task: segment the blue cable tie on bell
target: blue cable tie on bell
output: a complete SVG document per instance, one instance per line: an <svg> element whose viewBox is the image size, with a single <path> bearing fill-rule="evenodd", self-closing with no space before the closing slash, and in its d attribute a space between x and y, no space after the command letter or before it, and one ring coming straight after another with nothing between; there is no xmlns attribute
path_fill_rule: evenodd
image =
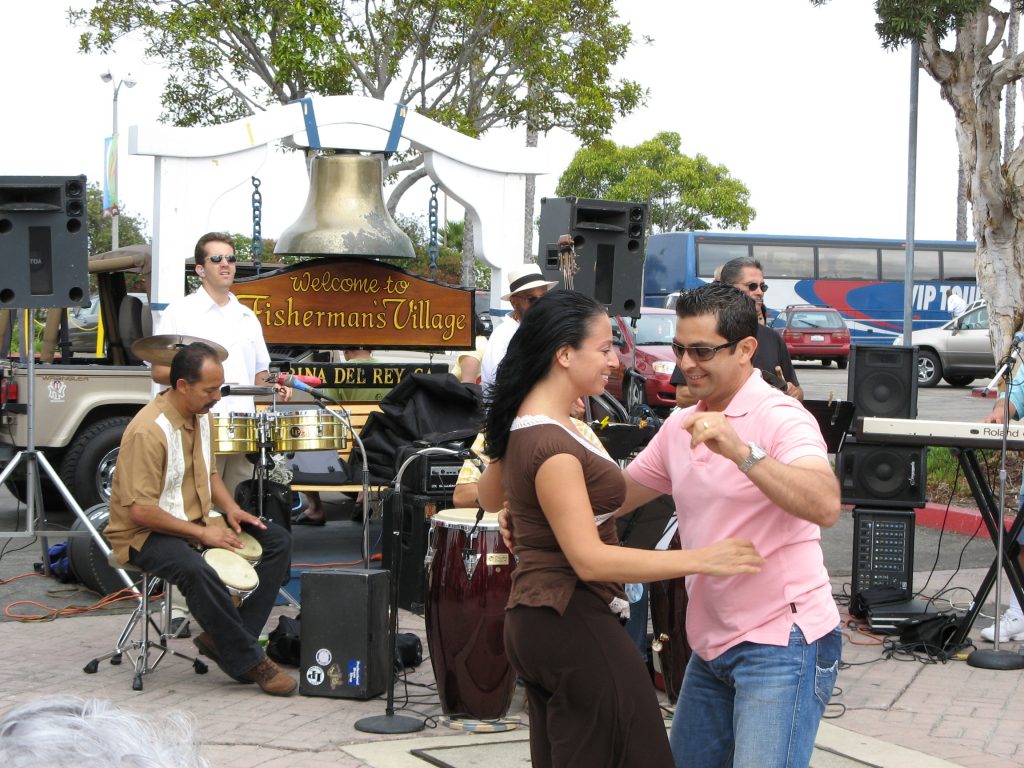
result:
<svg viewBox="0 0 1024 768"><path fill-rule="evenodd" d="M312 98L307 96L297 100L301 107L303 115L309 148L317 149L321 148L320 140L315 115Z"/></svg>
<svg viewBox="0 0 1024 768"><path fill-rule="evenodd" d="M385 150L387 156L394 154L397 150L405 120L407 112L407 104L397 103L390 132Z"/></svg>

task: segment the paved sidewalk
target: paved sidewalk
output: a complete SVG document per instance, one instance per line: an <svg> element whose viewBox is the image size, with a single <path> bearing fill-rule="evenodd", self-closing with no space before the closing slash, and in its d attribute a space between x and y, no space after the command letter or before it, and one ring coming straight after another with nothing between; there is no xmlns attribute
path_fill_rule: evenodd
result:
<svg viewBox="0 0 1024 768"><path fill-rule="evenodd" d="M306 766L387 767L427 765L410 751L428 746L488 745L485 762L494 768L526 764L525 730L489 735L461 733L434 725L440 713L429 663L423 664L395 689L398 708L412 701L406 714L428 718L428 730L407 737L377 736L355 730L356 720L385 713L384 700L363 701L295 696L286 700L262 695L253 687L233 683L212 666L208 675L196 675L187 663L169 657L145 681L145 691L132 692L130 668L103 664L94 676L81 671L87 660L108 650L124 621L124 615L91 615L38 623L0 622L0 709L44 695L60 693L103 697L144 713L183 708L195 717L204 753L214 766ZM841 672L836 696L821 731L814 766L985 766L1024 766L1021 736L1024 713L1024 673L975 670L962 661L934 664L883 657L883 648L871 637L849 631L843 657L849 666ZM422 618L402 610L399 629L425 636ZM439 758L453 765L476 765L475 759L450 748ZM982 568L958 573L956 584L971 587L983 578ZM522 716L522 697L518 692L509 716ZM190 642L177 641L185 653L193 652ZM932 577L942 583L949 574L937 573Z"/></svg>

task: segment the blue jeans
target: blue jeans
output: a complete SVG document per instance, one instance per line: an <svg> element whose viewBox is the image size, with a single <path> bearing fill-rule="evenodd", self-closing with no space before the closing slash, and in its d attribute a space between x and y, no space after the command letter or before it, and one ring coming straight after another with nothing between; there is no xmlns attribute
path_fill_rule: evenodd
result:
<svg viewBox="0 0 1024 768"><path fill-rule="evenodd" d="M793 625L788 646L774 646L744 642L730 649L712 661L705 661L695 653L688 664L672 725L670 743L677 768L795 768L809 766L818 726L835 684L841 653L842 636L839 627L813 643L807 644L799 627Z"/></svg>

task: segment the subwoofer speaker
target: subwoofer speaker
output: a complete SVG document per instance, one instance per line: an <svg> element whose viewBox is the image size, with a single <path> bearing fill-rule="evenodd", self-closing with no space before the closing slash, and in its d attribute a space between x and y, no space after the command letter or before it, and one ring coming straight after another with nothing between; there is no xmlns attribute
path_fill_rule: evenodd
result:
<svg viewBox="0 0 1024 768"><path fill-rule="evenodd" d="M391 502L385 505L382 544L382 562L385 568L398 574L398 606L421 615L424 611L426 588L426 579L424 561L427 548L430 520L436 512L453 507L451 494L418 494L404 493L392 497ZM394 568L395 545L393 533L400 500L401 502L399 566Z"/></svg>
<svg viewBox="0 0 1024 768"><path fill-rule="evenodd" d="M303 695L343 698L368 699L384 693L394 664L388 658L388 597L389 575L387 571L349 570L331 570L318 572L304 572L301 576L302 614L299 691Z"/></svg>
<svg viewBox="0 0 1024 768"><path fill-rule="evenodd" d="M558 240L561 235L569 234L575 243L577 270L573 278L573 288L595 299L606 306L610 314L639 317L643 294L643 270L648 209L647 203L584 199L566 197L562 198L542 198L539 228L539 264L546 279L558 281L564 285L558 250Z"/></svg>
<svg viewBox="0 0 1024 768"><path fill-rule="evenodd" d="M912 419L917 417L918 383L917 376L918 356L916 347L886 347L866 345L855 345L851 349L848 377L848 400L855 404L855 417L871 417Z"/></svg>
<svg viewBox="0 0 1024 768"><path fill-rule="evenodd" d="M85 175L74 177L59 176L51 177L34 176L24 177L0 176L0 262L2 269L0 280L0 308L34 309L79 306L88 299L88 241L86 199L86 179Z"/></svg>
<svg viewBox="0 0 1024 768"><path fill-rule="evenodd" d="M927 447L909 446L889 446L862 444L847 438L842 450L837 456L836 471L840 481L842 502L847 504L877 506L892 508L915 508L924 506L926 495L927 459Z"/></svg>

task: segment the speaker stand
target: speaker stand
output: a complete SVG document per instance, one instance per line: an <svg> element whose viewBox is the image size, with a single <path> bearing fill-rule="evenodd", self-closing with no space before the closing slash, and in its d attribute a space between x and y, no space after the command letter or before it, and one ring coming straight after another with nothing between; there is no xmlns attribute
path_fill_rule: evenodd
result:
<svg viewBox="0 0 1024 768"><path fill-rule="evenodd" d="M400 467L394 480L393 495L397 511L392 517L392 561L389 565L389 601L388 654L392 667L387 688L386 715L368 717L355 722L355 728L363 732L379 734L400 734L417 732L424 729L424 720L394 714L394 699L396 647L397 643L399 584L399 571L401 563L401 538L403 501L401 481L405 470L412 462L424 455L436 454L447 455L459 455L459 451L436 447L428 447L414 453L407 458Z"/></svg>
<svg viewBox="0 0 1024 768"><path fill-rule="evenodd" d="M25 531L0 532L2 537L41 537L43 572L50 576L47 533L59 533L63 536L90 536L105 558L109 557L111 549L41 451L37 450L35 444L35 355L31 313L25 308L21 319L22 331L20 344L27 367L27 404L26 411L27 433L25 449L18 452L0 473L0 484L4 483L22 461L26 461L25 472L26 514L27 526ZM45 473L70 509L82 523L85 531L57 531L45 528L45 510L42 500L41 471ZM131 589L141 605L142 598L133 581L123 569L117 569L118 576L127 588ZM35 529L37 513L41 514L44 525L43 529Z"/></svg>

